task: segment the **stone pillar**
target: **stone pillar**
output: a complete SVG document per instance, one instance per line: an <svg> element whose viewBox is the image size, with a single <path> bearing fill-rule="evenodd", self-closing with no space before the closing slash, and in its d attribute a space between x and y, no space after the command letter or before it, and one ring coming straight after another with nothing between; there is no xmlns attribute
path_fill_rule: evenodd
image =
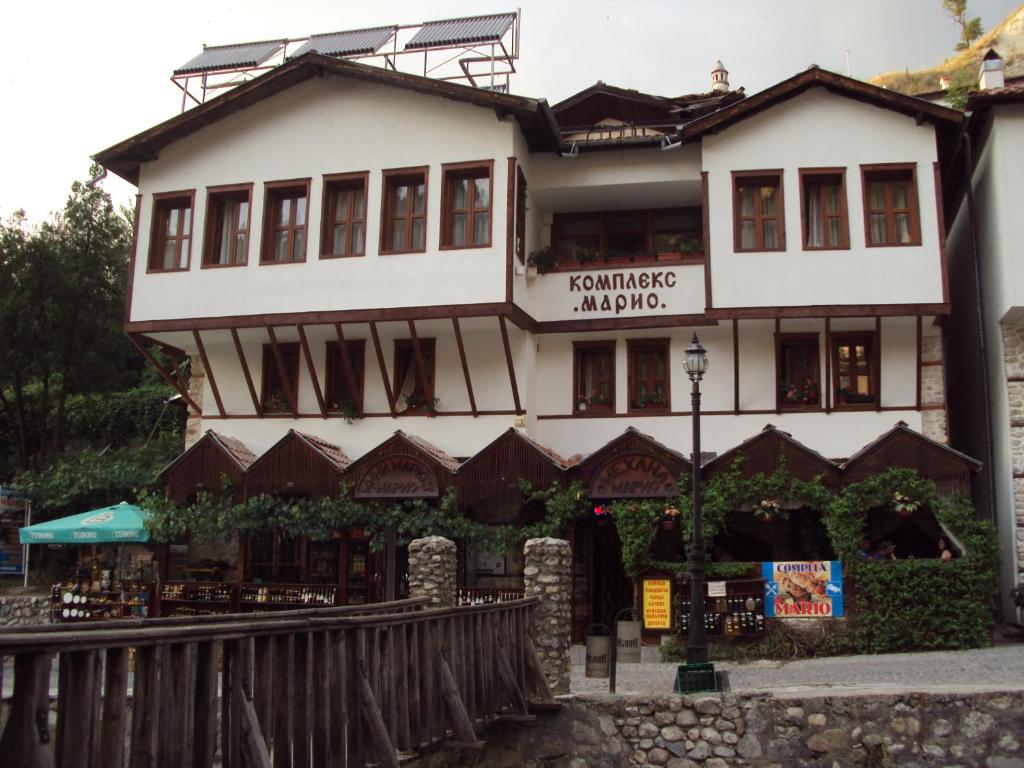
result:
<svg viewBox="0 0 1024 768"><path fill-rule="evenodd" d="M443 537L431 536L411 541L408 548L408 580L410 597L429 597L434 607L450 607L456 604L457 546L451 541Z"/></svg>
<svg viewBox="0 0 1024 768"><path fill-rule="evenodd" d="M189 396L198 407L202 410L205 380L205 370L201 358L198 354L191 357L189 388ZM194 414L191 408L188 408L184 447L186 450L199 440L202 435L202 418L200 414Z"/></svg>
<svg viewBox="0 0 1024 768"><path fill-rule="evenodd" d="M571 609L572 589L572 551L568 541L550 538L529 539L524 546L524 584L526 597L541 599L534 613L533 636L540 660L552 692L556 694L569 693L570 681Z"/></svg>
<svg viewBox="0 0 1024 768"><path fill-rule="evenodd" d="M1016 564L1016 583L1024 582L1024 326L1003 324L1001 328L1003 341L1004 370L1008 398L1010 442L1009 446L1013 475L1012 481L1013 485Z"/></svg>
<svg viewBox="0 0 1024 768"><path fill-rule="evenodd" d="M922 434L931 439L944 444L948 444L948 426L944 382L944 369L941 336L935 335L922 336L921 373L921 401L924 408L922 412Z"/></svg>

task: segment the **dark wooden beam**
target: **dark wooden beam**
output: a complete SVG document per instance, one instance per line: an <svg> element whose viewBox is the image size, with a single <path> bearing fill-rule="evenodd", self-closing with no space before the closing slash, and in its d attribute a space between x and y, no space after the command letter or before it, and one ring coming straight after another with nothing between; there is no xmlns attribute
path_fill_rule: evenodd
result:
<svg viewBox="0 0 1024 768"><path fill-rule="evenodd" d="M174 389L178 392L189 406L200 416L202 411L189 396L187 389L182 388L180 384L153 356L139 340L135 334L128 334L128 338L144 357L157 371L160 376Z"/></svg>
<svg viewBox="0 0 1024 768"><path fill-rule="evenodd" d="M514 403L514 407L517 414L523 414L521 406L519 394L511 351L509 338L505 316L500 314L498 317L502 340L512 391Z"/></svg>
<svg viewBox="0 0 1024 768"><path fill-rule="evenodd" d="M922 403L922 357L923 353L922 324L922 317L917 315L916 320L916 408L920 411Z"/></svg>
<svg viewBox="0 0 1024 768"><path fill-rule="evenodd" d="M273 326L268 326L266 328L271 345L273 354L280 378L294 418L299 418L296 393L289 378L288 373L285 368L283 359Z"/></svg>
<svg viewBox="0 0 1024 768"><path fill-rule="evenodd" d="M738 319L733 318L732 323L733 356L734 400L734 412L738 415L740 407L740 385L739 362Z"/></svg>
<svg viewBox="0 0 1024 768"><path fill-rule="evenodd" d="M701 175L702 199L702 231L704 262L704 268L705 309L713 308L713 300L711 270L710 247L709 191L708 180L708 172L704 171Z"/></svg>
<svg viewBox="0 0 1024 768"><path fill-rule="evenodd" d="M319 410L323 418L327 418L327 411L322 390L317 376L312 357L303 325L299 324L297 327L300 343L312 383Z"/></svg>
<svg viewBox="0 0 1024 768"><path fill-rule="evenodd" d="M336 334L339 346L339 353L341 357L343 369L348 387L348 392L354 405L358 403L358 387L355 376L354 370L347 346L347 342L343 330L341 322L334 324ZM359 411L363 410L361 406Z"/></svg>
<svg viewBox="0 0 1024 768"><path fill-rule="evenodd" d="M250 370L246 360L237 330L238 329L232 328L230 330L232 338L239 360L247 387L250 393L255 412L257 416L262 416L262 409L260 401L255 390Z"/></svg>
<svg viewBox="0 0 1024 768"><path fill-rule="evenodd" d="M777 415L781 413L781 397L780 393L781 381L780 353L781 349L781 321L777 315L774 322L774 345L775 353L774 357L775 377L775 388L776 410Z"/></svg>
<svg viewBox="0 0 1024 768"><path fill-rule="evenodd" d="M824 397L824 401L826 413L830 413L832 404L832 377L831 368L832 354L831 331L831 317L825 317L825 380L821 397Z"/></svg>
<svg viewBox="0 0 1024 768"><path fill-rule="evenodd" d="M477 408L473 390L459 321L457 317L452 317L454 333L456 340L470 404L474 417L477 417Z"/></svg>
<svg viewBox="0 0 1024 768"><path fill-rule="evenodd" d="M881 316L875 316L875 348L874 352L875 362L875 374L876 378L875 385L877 389L876 396L876 411L882 411L881 394L881 348L882 344L881 321Z"/></svg>
<svg viewBox="0 0 1024 768"><path fill-rule="evenodd" d="M392 417L397 415L395 404L395 397L390 383L377 328L375 322L371 321L369 325L385 391L388 401L389 409Z"/></svg>
<svg viewBox="0 0 1024 768"><path fill-rule="evenodd" d="M415 329L415 324L413 320L409 318L408 323L417 369L423 388L428 410L433 410L434 404L434 382L428 375L426 366L418 336Z"/></svg>
<svg viewBox="0 0 1024 768"><path fill-rule="evenodd" d="M223 417L226 413L223 404L215 378L199 331L193 329L193 336L204 367L205 373L209 380L219 414Z"/></svg>

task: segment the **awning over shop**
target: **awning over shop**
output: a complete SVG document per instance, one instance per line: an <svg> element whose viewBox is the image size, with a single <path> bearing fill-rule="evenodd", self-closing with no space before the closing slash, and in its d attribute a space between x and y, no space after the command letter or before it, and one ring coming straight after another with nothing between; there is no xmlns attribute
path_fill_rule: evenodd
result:
<svg viewBox="0 0 1024 768"><path fill-rule="evenodd" d="M149 533L145 526L146 514L142 509L134 505L123 502L116 505L25 527L19 529L20 544L39 543L62 544L130 543L145 542L149 540Z"/></svg>

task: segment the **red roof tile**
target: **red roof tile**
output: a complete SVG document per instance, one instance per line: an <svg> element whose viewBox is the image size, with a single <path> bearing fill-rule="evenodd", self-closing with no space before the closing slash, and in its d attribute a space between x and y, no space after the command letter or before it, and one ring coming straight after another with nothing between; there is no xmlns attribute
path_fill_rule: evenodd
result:
<svg viewBox="0 0 1024 768"><path fill-rule="evenodd" d="M350 464L350 460L338 446L328 442L314 435L307 433L294 430L295 434L308 443L340 469L344 469Z"/></svg>

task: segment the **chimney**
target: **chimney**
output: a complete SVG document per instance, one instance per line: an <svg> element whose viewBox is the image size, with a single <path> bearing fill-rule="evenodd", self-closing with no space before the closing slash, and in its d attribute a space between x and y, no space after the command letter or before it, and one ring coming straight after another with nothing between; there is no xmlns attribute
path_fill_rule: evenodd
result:
<svg viewBox="0 0 1024 768"><path fill-rule="evenodd" d="M979 75L979 90L984 91L1004 87L1004 61L994 49L989 49L982 60Z"/></svg>
<svg viewBox="0 0 1024 768"><path fill-rule="evenodd" d="M941 76L939 79L939 86L940 90L945 91L949 89L950 85L950 78L947 76Z"/></svg>
<svg viewBox="0 0 1024 768"><path fill-rule="evenodd" d="M728 73L720 61L716 62L711 74L712 82L712 92L721 93L725 93L729 91Z"/></svg>

